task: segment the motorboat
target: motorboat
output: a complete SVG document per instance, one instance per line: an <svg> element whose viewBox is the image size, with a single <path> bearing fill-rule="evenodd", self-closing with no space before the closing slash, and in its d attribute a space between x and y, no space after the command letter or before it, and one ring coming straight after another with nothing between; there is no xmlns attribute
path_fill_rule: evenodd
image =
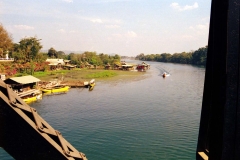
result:
<svg viewBox="0 0 240 160"><path fill-rule="evenodd" d="M163 79L164 78L168 76L170 76L170 74L165 72L162 74Z"/></svg>

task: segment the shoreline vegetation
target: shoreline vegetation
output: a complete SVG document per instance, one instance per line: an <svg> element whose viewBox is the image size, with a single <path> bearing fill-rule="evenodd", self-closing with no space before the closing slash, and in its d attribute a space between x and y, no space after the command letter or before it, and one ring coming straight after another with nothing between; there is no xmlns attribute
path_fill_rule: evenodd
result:
<svg viewBox="0 0 240 160"><path fill-rule="evenodd" d="M84 53L71 53L67 54L62 51L58 51L52 47L46 52L41 52L42 47L41 42L42 39L35 37L26 37L21 39L19 43L14 43L11 36L4 27L0 24L1 41L0 42L0 58L11 60L11 62L4 62L0 63L0 74L6 75L6 78L22 76L27 75L31 75L43 81L49 81L56 79L63 81L78 83L95 79L99 80L103 79L105 80L118 79L121 75L120 79L128 79L138 75L143 75L143 73L119 70L122 66L121 62L121 58L127 58L118 54L112 55L101 53L85 51ZM198 49L197 51L186 52L170 54L168 53L144 55L143 53L134 57L126 57L129 58L135 58L136 60L147 61L165 62L187 64L205 65L206 61L207 46ZM58 62L50 62L49 59L56 59ZM60 58L65 63L63 64L59 63Z"/></svg>
<svg viewBox="0 0 240 160"><path fill-rule="evenodd" d="M76 69L74 70L59 70L51 71L39 72L35 72L34 77L38 78L44 83L55 80L61 81L61 83L72 86L77 86L81 87L85 81L91 81L89 80L94 79L97 81L113 81L117 80L122 79L126 80L139 79L139 76L144 75L146 73L144 72L131 71L115 70L93 69Z"/></svg>
<svg viewBox="0 0 240 160"><path fill-rule="evenodd" d="M164 62L175 63L184 64L201 65L206 66L206 63L208 46L204 46L206 47L202 47L195 51L178 53L170 54L171 53L154 54L150 54L144 55L146 54L142 53L136 56L136 59L144 61L149 61Z"/></svg>

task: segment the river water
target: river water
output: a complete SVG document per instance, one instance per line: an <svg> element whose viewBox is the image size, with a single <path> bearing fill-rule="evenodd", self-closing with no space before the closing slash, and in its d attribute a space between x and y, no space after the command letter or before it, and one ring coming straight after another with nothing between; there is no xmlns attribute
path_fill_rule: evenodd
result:
<svg viewBox="0 0 240 160"><path fill-rule="evenodd" d="M43 100L29 105L37 109L38 113L55 129L60 131L66 140L70 142L75 148L81 152L85 153L89 160L161 160L159 159L174 160L179 159L190 160L195 159L195 153L198 135L204 81L205 69L197 66L166 63L154 62L148 62L152 68L141 76L127 80L120 76L117 80L111 81L96 81L96 85L93 91L89 91L85 88L72 88L68 93L64 94L48 96L44 96ZM0 149L0 160L9 160L13 158L2 149ZM171 76L164 78L160 75L164 71L169 71Z"/></svg>

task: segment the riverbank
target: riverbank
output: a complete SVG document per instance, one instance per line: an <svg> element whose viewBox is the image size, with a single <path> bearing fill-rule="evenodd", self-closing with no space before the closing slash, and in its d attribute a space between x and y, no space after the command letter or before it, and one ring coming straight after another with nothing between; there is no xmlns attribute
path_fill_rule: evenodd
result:
<svg viewBox="0 0 240 160"><path fill-rule="evenodd" d="M112 81L120 79L128 80L137 79L142 79L145 74L145 72L130 71L114 70L94 69L78 69L74 70L62 70L43 72L36 72L33 76L40 79L40 80L44 82L48 82L53 80L57 80L61 81L65 84L69 84L79 86L84 86L83 83L92 79L94 79L97 81Z"/></svg>

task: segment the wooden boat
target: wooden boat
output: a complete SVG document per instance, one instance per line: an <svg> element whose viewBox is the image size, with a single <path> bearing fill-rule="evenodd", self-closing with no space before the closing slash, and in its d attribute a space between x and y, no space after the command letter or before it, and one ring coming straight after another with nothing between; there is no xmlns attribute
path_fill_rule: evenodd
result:
<svg viewBox="0 0 240 160"><path fill-rule="evenodd" d="M42 99L42 93L34 95L30 95L23 97L22 96L23 101L27 103L35 102L36 101Z"/></svg>
<svg viewBox="0 0 240 160"><path fill-rule="evenodd" d="M18 92L18 96L24 100L22 101L26 101L24 102L29 103L42 99L42 92L40 90L34 89L33 89L26 91L22 92Z"/></svg>
<svg viewBox="0 0 240 160"><path fill-rule="evenodd" d="M68 89L71 87L67 86L54 86L54 87L43 89L42 90L43 93L48 93L46 94L55 93L64 93L70 90Z"/></svg>

